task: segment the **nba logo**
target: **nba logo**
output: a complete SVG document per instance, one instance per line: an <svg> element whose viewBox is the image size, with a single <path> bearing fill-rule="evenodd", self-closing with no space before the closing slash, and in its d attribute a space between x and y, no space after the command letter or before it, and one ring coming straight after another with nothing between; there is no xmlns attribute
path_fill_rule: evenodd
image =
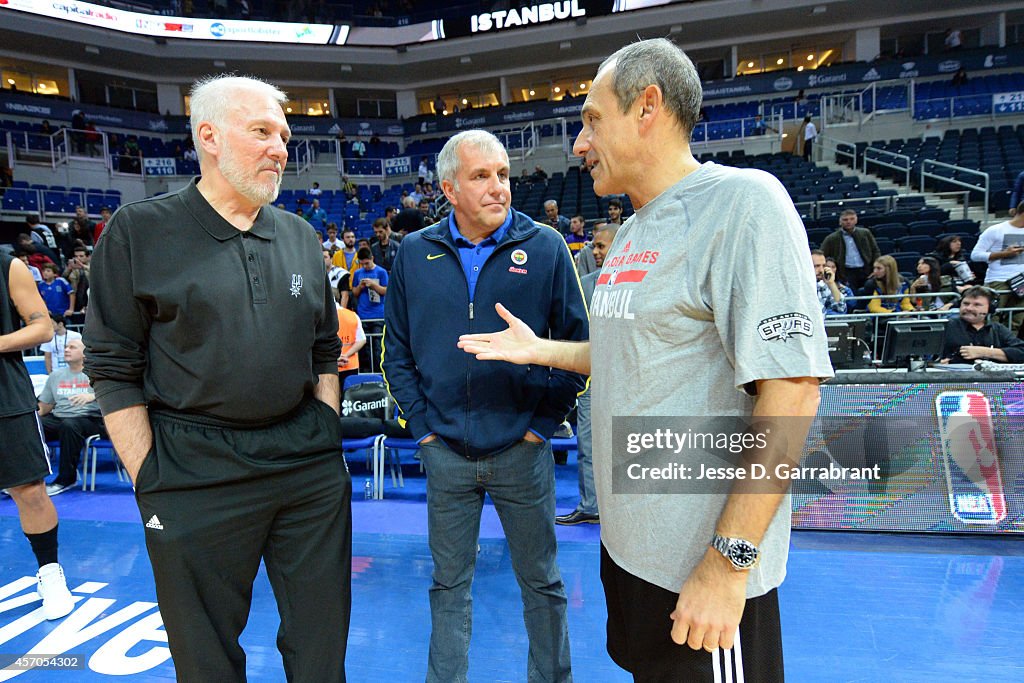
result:
<svg viewBox="0 0 1024 683"><path fill-rule="evenodd" d="M935 400L941 443L941 453L947 480L950 508L953 515L962 522L978 524L997 524L1006 517L1006 505L989 402L985 395L976 391L947 391L939 394Z"/></svg>

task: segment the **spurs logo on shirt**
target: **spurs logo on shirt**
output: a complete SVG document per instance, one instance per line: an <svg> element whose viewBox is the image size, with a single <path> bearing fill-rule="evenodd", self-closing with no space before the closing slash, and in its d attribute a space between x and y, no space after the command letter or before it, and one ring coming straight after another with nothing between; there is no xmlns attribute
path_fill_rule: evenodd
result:
<svg viewBox="0 0 1024 683"><path fill-rule="evenodd" d="M634 314L631 305L635 287L619 287L623 285L639 284L646 278L650 266L657 262L660 251L645 250L630 253L631 242L627 242L621 251L605 261L603 270L597 281L590 312L592 317L634 319Z"/></svg>
<svg viewBox="0 0 1024 683"><path fill-rule="evenodd" d="M292 274L291 279L290 292L293 297L299 297L303 283L303 279L301 274Z"/></svg>

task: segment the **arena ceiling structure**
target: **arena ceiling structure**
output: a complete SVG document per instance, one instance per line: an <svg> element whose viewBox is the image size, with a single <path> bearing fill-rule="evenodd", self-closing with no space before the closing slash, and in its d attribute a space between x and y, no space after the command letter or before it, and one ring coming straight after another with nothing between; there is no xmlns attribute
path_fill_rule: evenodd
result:
<svg viewBox="0 0 1024 683"><path fill-rule="evenodd" d="M457 30L452 23L383 28L340 25L315 36L322 45L227 41L225 36L189 39L122 32L16 9L33 0L0 0L0 57L41 60L54 65L94 70L159 83L187 83L200 76L221 71L254 73L279 83L302 86L412 90L538 72L592 67L617 48L637 38L670 37L695 59L718 58L730 50L829 41L845 44L861 29L879 29L882 36L913 31L937 31L960 25L966 16L974 22L994 21L1002 15L1004 24L1024 23L1024 11L1019 2L973 0L943 3L925 0L700 0L643 7L651 2L633 2L636 10L593 16L584 0L574 2L575 16L497 30L493 16L486 31ZM83 2L42 2L50 15L73 15ZM619 0L613 4L630 9L628 0Z"/></svg>

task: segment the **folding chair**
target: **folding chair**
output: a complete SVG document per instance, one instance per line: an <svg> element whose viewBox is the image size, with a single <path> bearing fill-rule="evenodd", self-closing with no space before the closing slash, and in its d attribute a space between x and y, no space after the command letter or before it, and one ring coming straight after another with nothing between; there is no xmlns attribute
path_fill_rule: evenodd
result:
<svg viewBox="0 0 1024 683"><path fill-rule="evenodd" d="M119 481L130 481L130 480L111 441L98 433L87 438L84 448L84 456L82 464L83 472L82 490L95 491L96 474L98 455L101 449L110 452ZM88 489L86 485L87 477L89 481Z"/></svg>
<svg viewBox="0 0 1024 683"><path fill-rule="evenodd" d="M383 428L383 423L381 419L381 433L362 437L342 439L342 447L343 453L367 450L367 468L372 470L372 499L383 499L383 451L382 444L384 439ZM346 377L343 388L342 413L346 418L353 409L349 404L349 400L344 397L348 390L361 384L372 383L383 383L383 376L378 373L365 373Z"/></svg>

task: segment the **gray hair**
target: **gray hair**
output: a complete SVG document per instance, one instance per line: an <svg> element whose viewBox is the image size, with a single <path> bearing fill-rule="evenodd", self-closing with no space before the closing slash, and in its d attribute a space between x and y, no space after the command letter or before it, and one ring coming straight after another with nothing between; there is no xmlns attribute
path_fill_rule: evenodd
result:
<svg viewBox="0 0 1024 683"><path fill-rule="evenodd" d="M194 146L200 161L202 161L203 152L198 135L198 130L201 123L208 122L219 128L224 127L227 116L237 100L230 95L239 91L258 92L266 95L281 105L288 101L287 95L277 87L255 77L243 77L232 74L218 74L200 79L192 87L190 93L190 124Z"/></svg>
<svg viewBox="0 0 1024 683"><path fill-rule="evenodd" d="M544 202L543 205L546 209L549 206L553 206L557 207L558 205L557 201L553 199L549 199Z"/></svg>
<svg viewBox="0 0 1024 683"><path fill-rule="evenodd" d="M598 73L614 65L613 89L622 112L626 113L648 85L656 85L661 89L665 107L674 117L687 136L692 132L698 120L702 101L702 89L699 76L692 62L680 48L667 39L659 38L639 41L622 48L606 59L599 67Z"/></svg>
<svg viewBox="0 0 1024 683"><path fill-rule="evenodd" d="M453 136L447 141L437 157L436 167L438 182L448 180L457 186L456 177L460 169L461 163L458 151L463 145L469 145L481 150L498 151L507 159L508 155L500 141L490 132L478 129L474 129L461 132Z"/></svg>

